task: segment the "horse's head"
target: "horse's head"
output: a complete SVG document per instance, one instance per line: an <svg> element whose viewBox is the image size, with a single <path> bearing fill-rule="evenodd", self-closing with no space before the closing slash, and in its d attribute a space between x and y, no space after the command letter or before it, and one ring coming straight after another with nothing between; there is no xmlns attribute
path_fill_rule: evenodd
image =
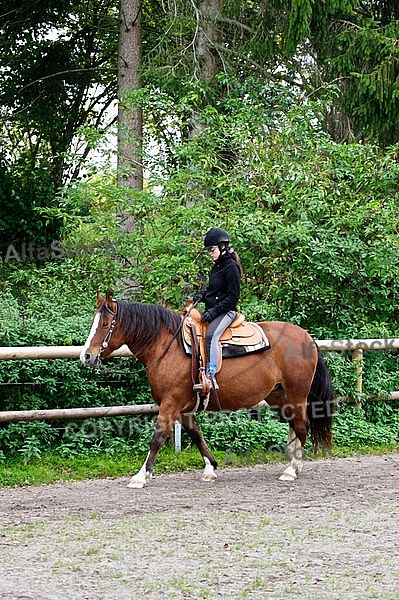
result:
<svg viewBox="0 0 399 600"><path fill-rule="evenodd" d="M80 355L80 360L87 366L94 366L99 364L101 360L107 358L111 353L122 345L115 331L118 308L117 303L107 291L105 299L99 293L97 296L97 310L94 316L90 333L84 345Z"/></svg>

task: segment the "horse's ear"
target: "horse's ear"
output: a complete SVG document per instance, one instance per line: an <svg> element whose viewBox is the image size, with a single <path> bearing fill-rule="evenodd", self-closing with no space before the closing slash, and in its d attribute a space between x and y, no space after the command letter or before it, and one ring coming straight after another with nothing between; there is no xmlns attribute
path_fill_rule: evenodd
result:
<svg viewBox="0 0 399 600"><path fill-rule="evenodd" d="M100 293L97 292L97 307L99 307L105 300Z"/></svg>
<svg viewBox="0 0 399 600"><path fill-rule="evenodd" d="M116 302L114 301L112 293L110 291L106 291L106 296L105 300L106 306L112 313L115 313L116 311Z"/></svg>

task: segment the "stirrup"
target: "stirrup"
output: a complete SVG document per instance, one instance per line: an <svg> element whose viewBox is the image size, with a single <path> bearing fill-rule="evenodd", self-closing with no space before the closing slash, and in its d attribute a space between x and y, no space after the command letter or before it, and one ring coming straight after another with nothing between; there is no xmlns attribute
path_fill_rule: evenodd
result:
<svg viewBox="0 0 399 600"><path fill-rule="evenodd" d="M202 383L198 383L193 385L193 391L198 392L203 392L207 393L211 390L218 390L219 388L218 384L214 376L207 374L206 377L206 384Z"/></svg>
<svg viewBox="0 0 399 600"><path fill-rule="evenodd" d="M194 391L202 395L207 395L212 387L209 379L205 373L204 369L200 369L199 376L199 383L194 384L193 387L193 391Z"/></svg>
<svg viewBox="0 0 399 600"><path fill-rule="evenodd" d="M198 383L193 385L193 391L198 392L202 392L203 390L203 385L200 383Z"/></svg>
<svg viewBox="0 0 399 600"><path fill-rule="evenodd" d="M211 375L212 374L207 374L207 378L210 386L210 389L218 390L219 388L218 384L216 380L215 376Z"/></svg>

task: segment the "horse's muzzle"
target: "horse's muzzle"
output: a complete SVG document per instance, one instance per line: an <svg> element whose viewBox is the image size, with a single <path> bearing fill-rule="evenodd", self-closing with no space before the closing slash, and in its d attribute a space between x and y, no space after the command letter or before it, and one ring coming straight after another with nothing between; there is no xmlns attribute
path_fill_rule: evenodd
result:
<svg viewBox="0 0 399 600"><path fill-rule="evenodd" d="M80 359L85 366L98 366L100 363L99 353L93 355L87 352L82 353L80 356Z"/></svg>

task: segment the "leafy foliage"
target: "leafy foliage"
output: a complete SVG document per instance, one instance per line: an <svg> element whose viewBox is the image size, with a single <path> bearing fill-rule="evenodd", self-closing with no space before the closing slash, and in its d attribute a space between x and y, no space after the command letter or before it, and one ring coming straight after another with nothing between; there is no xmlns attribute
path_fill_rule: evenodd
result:
<svg viewBox="0 0 399 600"><path fill-rule="evenodd" d="M87 167L87 157L93 148L94 135L88 136L89 130L99 132L108 124L107 109L116 97L115 71L117 38L116 9L108 0L91 1L84 4L68 0L55 3L51 1L35 4L23 1L17 4L4 0L1 7L2 16L0 28L0 100L2 141L0 148L0 251L4 253L11 244L20 249L23 243L33 243L36 247L47 246L59 237L59 221L42 216L40 209L58 206L57 195L62 185L77 178Z"/></svg>
<svg viewBox="0 0 399 600"><path fill-rule="evenodd" d="M372 1L367 3L353 2L353 9L343 18L331 22L331 33L327 42L322 39L317 45L319 51L318 65L325 79L339 81L340 95L330 107L330 113L327 118L331 130L340 139L376 141L386 147L399 141L398 103L398 46L399 24L397 9L389 2Z"/></svg>
<svg viewBox="0 0 399 600"><path fill-rule="evenodd" d="M269 119L274 95L273 86L279 82L311 99L324 96L333 80L337 92L324 109L323 124L339 139L356 139L378 140L386 146L398 141L397 70L398 15L394 3L376 1L367 3L338 0L327 2L271 0L258 2L230 0L225 2L216 23L217 41L208 49L219 65L219 77L205 83L199 55L200 38L212 19L188 2L177 0L172 5L147 1L142 3L143 43L142 83L159 95L155 111L147 103L145 117L147 131L157 138L170 163L181 165L181 158L170 153L178 120L178 139L189 137L196 129L197 118L210 121L212 111L229 113L240 98L230 76L241 80L247 103L257 99L259 86L269 83L264 93L269 95L269 111L258 116ZM113 121L112 105L116 98L118 6L115 0L91 0L83 4L74 0L47 1L34 5L24 0L17 4L3 0L0 32L2 144L0 150L0 251L4 254L9 246L32 242L38 247L48 245L59 237L61 224L51 212L58 207L58 193L62 183L75 181L87 173L87 160L93 149L97 149L103 132ZM226 161L234 160L234 148L219 148ZM191 159L193 181L203 165ZM165 127L165 113L174 115L176 120Z"/></svg>
<svg viewBox="0 0 399 600"><path fill-rule="evenodd" d="M47 213L62 226L61 245L48 261L10 261L1 265L0 338L3 345L81 345L89 332L97 290L114 289L115 294L180 309L187 296L204 285L211 265L201 252L203 234L210 226L220 225L228 229L245 268L241 308L249 319L285 319L307 327L318 339L397 336L398 172L397 147L381 153L374 145L335 143L319 125L323 106L301 101L283 86L262 85L251 79L243 83L229 78L230 95L219 102L217 111L212 104L204 107L200 133L193 138L176 135L143 193L131 192L115 185L113 179L105 174L70 187ZM149 402L149 390L139 365L129 363L101 380L75 361L44 361L4 362L0 364L1 410L89 406ZM96 453L141 452L148 447L154 420L142 418L50 423L20 423L0 427L0 449L3 457L18 454L33 461L49 448L65 457ZM261 421L242 416L221 417L203 419L204 432L215 448L247 449L285 443L287 426L264 414ZM355 406L344 406L336 417L338 442L356 445L363 441L391 443L397 433L397 406L369 402L360 414ZM195 111L201 91L193 86L181 104L148 88L139 99L172 133L184 126L184 115ZM396 352L366 353L365 395L383 395L399 387ZM354 365L347 355L329 354L327 358L337 395L356 398ZM115 207L127 210L134 198L131 214L136 226L130 234L120 235Z"/></svg>
<svg viewBox="0 0 399 600"><path fill-rule="evenodd" d="M204 283L209 267L208 261L197 260L204 230L215 224L223 224L229 231L244 265L245 283L242 302L250 318L277 318L293 320L322 338L327 322L332 337L372 334L391 332L393 336L397 328L397 291L398 217L397 204L398 166L395 146L383 155L376 147L358 144L337 144L317 125L322 106L308 103L291 105L295 100L284 88L259 86L249 79L246 84L237 83L234 93L231 80L229 97L220 103L217 111L210 105L203 111L202 132L184 143L177 142L170 151L173 160L166 160L160 177L150 182L154 189L162 188L162 194L146 193L136 198L133 215L139 226L124 242L138 249L140 259L130 267L130 278L142 282L142 299L180 306L182 298ZM166 99L162 96L159 115L164 110ZM181 107L177 104L175 114L179 116Z"/></svg>

